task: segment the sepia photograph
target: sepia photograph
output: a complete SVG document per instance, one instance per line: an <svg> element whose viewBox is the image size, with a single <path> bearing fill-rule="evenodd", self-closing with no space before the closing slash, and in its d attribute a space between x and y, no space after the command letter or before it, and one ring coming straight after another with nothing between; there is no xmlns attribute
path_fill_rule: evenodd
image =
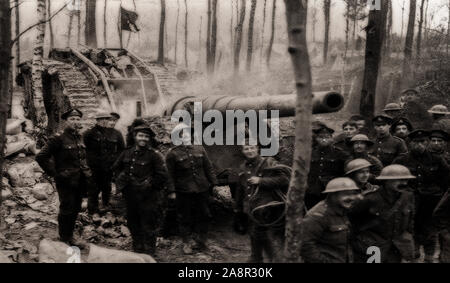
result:
<svg viewBox="0 0 450 283"><path fill-rule="evenodd" d="M294 271L303 266L290 263L450 263L450 0L0 0L0 263L172 263L159 271L157 265L150 270L177 279L275 279L282 275L280 262Z"/></svg>

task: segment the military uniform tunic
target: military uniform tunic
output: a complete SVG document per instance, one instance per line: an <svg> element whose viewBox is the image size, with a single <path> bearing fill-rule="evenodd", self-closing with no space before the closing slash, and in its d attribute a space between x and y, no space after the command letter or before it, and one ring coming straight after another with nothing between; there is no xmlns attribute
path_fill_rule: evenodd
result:
<svg viewBox="0 0 450 283"><path fill-rule="evenodd" d="M404 141L397 137L393 136L389 134L389 135L381 138L377 137L375 143L370 152L370 153L376 157L382 162L383 166L387 166L392 164L395 158L402 154L407 153L407 147Z"/></svg>

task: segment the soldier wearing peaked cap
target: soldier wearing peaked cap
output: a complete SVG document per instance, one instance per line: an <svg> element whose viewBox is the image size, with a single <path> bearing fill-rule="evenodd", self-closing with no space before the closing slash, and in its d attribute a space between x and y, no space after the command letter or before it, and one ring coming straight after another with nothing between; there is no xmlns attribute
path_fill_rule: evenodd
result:
<svg viewBox="0 0 450 283"><path fill-rule="evenodd" d="M390 131L392 135L402 139L406 142L410 141L407 139L410 132L414 130L412 125L408 119L403 117L394 120L390 128Z"/></svg>
<svg viewBox="0 0 450 283"><path fill-rule="evenodd" d="M351 244L351 226L347 214L354 202L360 198L360 190L354 181L349 178L337 178L330 181L323 192L327 199L320 202L308 211L302 223L302 244L301 251L303 260L308 263L349 263L353 262L353 254Z"/></svg>
<svg viewBox="0 0 450 283"><path fill-rule="evenodd" d="M369 256L367 253L369 247L374 246L380 248L381 254L381 263L400 263L402 260L409 261L413 260L414 250L413 230L414 224L414 197L412 193L408 191L407 181L415 178L406 167L399 165L391 165L384 168L377 179L382 183L381 187L363 192L363 198L355 203L350 212L350 220L354 228L352 244L354 249L356 262L367 262Z"/></svg>
<svg viewBox="0 0 450 283"><path fill-rule="evenodd" d="M210 220L209 197L214 188L217 184L217 180L211 162L205 149L200 145L192 145L193 140L190 131L190 127L186 125L180 124L174 130L172 134L181 133L181 140L182 144L171 149L166 156L166 160L169 176L169 199L175 200L179 225L179 230L183 240L183 252L186 254L191 254L194 248L201 250L207 249L206 243ZM195 241L195 246L191 245L191 240Z"/></svg>
<svg viewBox="0 0 450 283"><path fill-rule="evenodd" d="M438 129L433 129L430 133L430 141L429 148L430 152L436 155L444 157L444 158L449 165L450 165L450 153L448 150L448 143L450 140L450 135L446 132L442 130Z"/></svg>
<svg viewBox="0 0 450 283"><path fill-rule="evenodd" d="M164 162L163 156L157 151L153 149L149 145L153 131L147 125L142 125L134 128L135 145L123 151L112 167L116 177L116 186L122 193L125 199L127 211L127 224L132 236L133 244L133 251L140 253L146 253L154 256L156 246L156 238L162 223L163 215L162 203L167 193L164 188L168 180L167 171Z"/></svg>
<svg viewBox="0 0 450 283"><path fill-rule="evenodd" d="M391 135L390 131L390 126L394 120L386 115L378 115L372 119L374 129L376 134L375 143L371 149L370 153L376 157L382 162L384 166L390 165L395 158L400 155L407 152L407 147L404 141L401 139Z"/></svg>
<svg viewBox="0 0 450 283"><path fill-rule="evenodd" d="M397 158L394 163L406 166L417 178L410 183L415 195L416 209L415 224L416 258L420 257L419 249L422 244L424 246L425 256L425 261L432 262L434 257L437 235L432 226L432 212L448 188L448 178L450 171L448 164L443 157L432 154L428 149L430 133L427 131L418 129L409 134L410 142L409 146L410 152Z"/></svg>
<svg viewBox="0 0 450 283"><path fill-rule="evenodd" d="M55 181L60 203L58 218L58 227L60 240L72 245L78 244L73 238L73 233L77 216L81 209L82 199L86 191L91 192L91 188L95 186L92 176L92 172L88 165L86 155L85 146L79 132L81 128L80 120L82 116L82 112L76 109L71 109L60 116L65 120L65 129L61 134L57 134L51 137L48 142L36 157L38 163L48 175L53 177ZM88 208L92 208L92 196L89 194L89 199ZM50 162L53 158L54 162Z"/></svg>
<svg viewBox="0 0 450 283"><path fill-rule="evenodd" d="M374 144L367 136L362 134L358 134L353 137L350 141L351 146L352 150L351 149L350 157L346 160L346 164L351 161L355 159L364 159L368 161L372 165L370 169L371 177L371 181L375 177L379 175L383 167L383 165L379 159L373 155L369 154L370 149Z"/></svg>
<svg viewBox="0 0 450 283"><path fill-rule="evenodd" d="M329 181L344 174L344 163L348 158L348 154L337 148L333 145L334 141L332 135L335 131L325 125L321 127L313 130L313 146L311 158L310 170L308 178L308 189L305 196L305 204L308 209L313 207L319 202L324 199L324 195L322 193Z"/></svg>
<svg viewBox="0 0 450 283"><path fill-rule="evenodd" d="M84 133L83 139L86 146L88 164L92 170L96 184L95 191L92 192L93 198L93 203L89 212L92 214L98 212L98 199L99 193L101 193L103 206L107 209L109 208L109 204L111 192L112 172L111 167L125 147L124 141L122 135L115 130L110 128L111 113L105 112L98 112L95 118L97 122L95 126Z"/></svg>

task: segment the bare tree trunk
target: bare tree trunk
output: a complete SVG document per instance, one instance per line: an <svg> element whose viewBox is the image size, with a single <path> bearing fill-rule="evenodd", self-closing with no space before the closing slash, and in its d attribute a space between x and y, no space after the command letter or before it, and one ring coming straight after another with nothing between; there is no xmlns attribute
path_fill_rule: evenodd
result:
<svg viewBox="0 0 450 283"><path fill-rule="evenodd" d="M214 73L216 59L217 43L217 5L218 1L216 0L212 0L212 7L213 11L212 18L211 37L211 63L210 61L211 66L210 73Z"/></svg>
<svg viewBox="0 0 450 283"><path fill-rule="evenodd" d="M260 60L261 59L263 58L264 42L265 28L266 18L266 14L267 0L264 0L263 17L263 23L261 35L262 38L261 39L260 56Z"/></svg>
<svg viewBox="0 0 450 283"><path fill-rule="evenodd" d="M353 47L351 51L351 56L353 59L353 52L356 48L356 29L358 20L356 15L357 13L358 8L358 4L357 3L353 3L353 10L354 14L353 23L353 30L352 37Z"/></svg>
<svg viewBox="0 0 450 283"><path fill-rule="evenodd" d="M407 88L410 84L412 80L412 65L411 67L412 52L414 37L414 28L416 16L416 0L410 0L410 4L409 17L406 36L405 43L404 53L404 57L402 73L402 89Z"/></svg>
<svg viewBox="0 0 450 283"><path fill-rule="evenodd" d="M246 68L249 73L251 70L252 59L253 53L253 37L254 21L257 3L257 1L256 0L252 0L251 4L251 8L249 21L248 38L248 44L247 57Z"/></svg>
<svg viewBox="0 0 450 283"><path fill-rule="evenodd" d="M179 21L180 7L179 0L177 0L177 17L176 21L175 36L175 57L174 55L175 64L177 64L177 60L178 46L178 27Z"/></svg>
<svg viewBox="0 0 450 283"><path fill-rule="evenodd" d="M17 6L15 10L15 32L16 36L20 34L20 15L19 0L15 0L15 6ZM16 44L15 57L16 55L16 66L20 64L21 60L20 40L20 37L15 44ZM0 34L4 34L2 33L0 33ZM18 70L15 71L18 72Z"/></svg>
<svg viewBox="0 0 450 283"><path fill-rule="evenodd" d="M81 12L79 9L77 12L77 49L81 43Z"/></svg>
<svg viewBox="0 0 450 283"><path fill-rule="evenodd" d="M207 30L206 49L206 57L207 69L207 73L210 73L211 71L211 36L212 8L212 0L208 0L207 20Z"/></svg>
<svg viewBox="0 0 450 283"><path fill-rule="evenodd" d="M73 19L73 12L71 11L69 11L70 15L69 16L69 21L67 37L67 42L66 46L69 47L72 45L70 43L71 39L71 35Z"/></svg>
<svg viewBox="0 0 450 283"><path fill-rule="evenodd" d="M366 119L367 124L370 125L375 111L375 102L377 82L382 50L387 17L388 3L389 0L381 0L381 10L373 9L369 12L368 26L366 28L366 44L365 63L363 83L361 94L360 107L360 112Z"/></svg>
<svg viewBox="0 0 450 283"><path fill-rule="evenodd" d="M448 19L447 36L447 45L446 43L447 49L447 60L449 57L449 53L450 37L450 0L449 1L447 5L448 7Z"/></svg>
<svg viewBox="0 0 450 283"><path fill-rule="evenodd" d="M345 16L346 20L345 39L345 43L344 60L344 65L347 58L348 49L349 43L350 21L350 4L347 0L346 2L346 12Z"/></svg>
<svg viewBox="0 0 450 283"><path fill-rule="evenodd" d="M106 49L108 45L107 42L107 0L104 0L104 4L103 19L104 28L103 30L104 46Z"/></svg>
<svg viewBox="0 0 450 283"><path fill-rule="evenodd" d="M405 7L406 3L405 5L406 0L403 0L402 5L402 16L401 25L402 23L401 28L401 33L400 37L401 41L403 39L404 29L404 19Z"/></svg>
<svg viewBox="0 0 450 283"><path fill-rule="evenodd" d="M187 50L188 42L188 13L187 0L185 0L185 34L184 51L185 63L186 69L188 66L188 54Z"/></svg>
<svg viewBox="0 0 450 283"><path fill-rule="evenodd" d="M11 18L10 1L0 1L0 32L1 36L0 51L1 56L0 57L0 138L0 172L3 172L4 155L6 136L6 126L9 109L8 108L9 93L12 86L9 81L8 76L10 72L11 50L10 44L11 38ZM0 227L2 227L3 221L2 215L0 215ZM0 191L1 193L3 185L0 181ZM0 194L0 209L2 204L2 198ZM18 6L15 14L17 15ZM17 34L18 29L16 29Z"/></svg>
<svg viewBox="0 0 450 283"><path fill-rule="evenodd" d="M273 0L272 16L271 33L271 37L269 42L269 46L267 51L266 64L268 68L270 66L270 62L274 40L275 32L275 25L276 7L276 1L278 0Z"/></svg>
<svg viewBox="0 0 450 283"><path fill-rule="evenodd" d="M197 69L201 69L201 64L202 48L202 30L203 20L203 16L201 16L199 30L199 45L198 52L199 56L198 60Z"/></svg>
<svg viewBox="0 0 450 283"><path fill-rule="evenodd" d="M159 37L158 56L158 60L157 58L158 63L163 64L164 64L164 35L165 25L166 9L166 5L165 0L160 0L161 7L160 24Z"/></svg>
<svg viewBox="0 0 450 283"><path fill-rule="evenodd" d="M323 63L326 64L327 62L328 51L329 45L329 38L330 20L331 0L324 0L324 8L325 28L324 38L323 57Z"/></svg>
<svg viewBox="0 0 450 283"><path fill-rule="evenodd" d="M389 57L390 59L391 45L392 39L392 35L393 15L393 11L392 2L390 1L388 1L388 16L387 21L386 40L384 56L387 61L388 59Z"/></svg>
<svg viewBox="0 0 450 283"><path fill-rule="evenodd" d="M96 25L96 0L86 0L86 12L85 31L85 35L86 45L92 48L97 48L97 44Z"/></svg>
<svg viewBox="0 0 450 283"><path fill-rule="evenodd" d="M50 49L54 48L54 36L53 31L52 20L50 20L48 21L49 27L50 45ZM47 14L49 18L51 15L51 0L48 0L48 4L47 9L48 9Z"/></svg>
<svg viewBox="0 0 450 283"><path fill-rule="evenodd" d="M315 6L314 6L312 10L312 31L313 41L315 44L316 40L316 31L317 15L317 10Z"/></svg>
<svg viewBox="0 0 450 283"><path fill-rule="evenodd" d="M424 23L424 38L425 42L428 42L428 14L429 0L426 0L426 6L424 20L425 20Z"/></svg>
<svg viewBox="0 0 450 283"><path fill-rule="evenodd" d="M35 107L36 113L34 113L36 122L38 126L43 127L46 125L47 120L45 116L45 109L43 101L43 90L42 81L43 61L44 50L45 28L46 27L44 22L46 18L46 0L37 0L37 11L38 21L42 23L38 25L36 29L36 36L34 44L32 63L31 71L32 73L32 83L33 103Z"/></svg>
<svg viewBox="0 0 450 283"><path fill-rule="evenodd" d="M423 0L421 1L420 10L420 16L418 28L417 42L415 43L417 44L416 49L416 53L417 61L420 57L421 53L422 35L422 30L424 18L424 14L425 0Z"/></svg>
<svg viewBox="0 0 450 283"><path fill-rule="evenodd" d="M312 120L311 71L306 39L307 5L308 1L289 0L285 0L289 42L289 46L288 50L291 56L295 77L297 92L296 112L295 123L295 149L291 179L287 195L286 210L286 222L285 235L286 237L284 251L286 262L300 262L300 251L302 234L301 225L303 219L304 207L304 197L306 189L311 157L311 145L312 135L311 124Z"/></svg>
<svg viewBox="0 0 450 283"><path fill-rule="evenodd" d="M243 29L243 25L245 18L246 3L245 0L241 0L241 9L240 14L239 21L236 27L236 42L234 54L234 69L235 73L239 71L240 59L240 54L242 38Z"/></svg>

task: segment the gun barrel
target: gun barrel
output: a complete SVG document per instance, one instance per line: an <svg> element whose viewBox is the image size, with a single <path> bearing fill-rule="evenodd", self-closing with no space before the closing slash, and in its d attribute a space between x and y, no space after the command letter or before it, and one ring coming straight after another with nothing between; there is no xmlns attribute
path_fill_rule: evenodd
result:
<svg viewBox="0 0 450 283"><path fill-rule="evenodd" d="M224 112L227 110L241 110L245 112L249 110L279 110L279 117L288 117L295 116L296 97L295 93L290 95L259 96L257 97L225 96L217 96L202 98L191 96L180 99L171 104L171 106L166 110L166 114L170 115L175 111L181 109L185 109L187 105L193 104L195 102L202 102L202 111L205 112L209 110L217 110ZM313 114L337 112L344 106L344 98L340 93L334 92L315 92L313 95Z"/></svg>

